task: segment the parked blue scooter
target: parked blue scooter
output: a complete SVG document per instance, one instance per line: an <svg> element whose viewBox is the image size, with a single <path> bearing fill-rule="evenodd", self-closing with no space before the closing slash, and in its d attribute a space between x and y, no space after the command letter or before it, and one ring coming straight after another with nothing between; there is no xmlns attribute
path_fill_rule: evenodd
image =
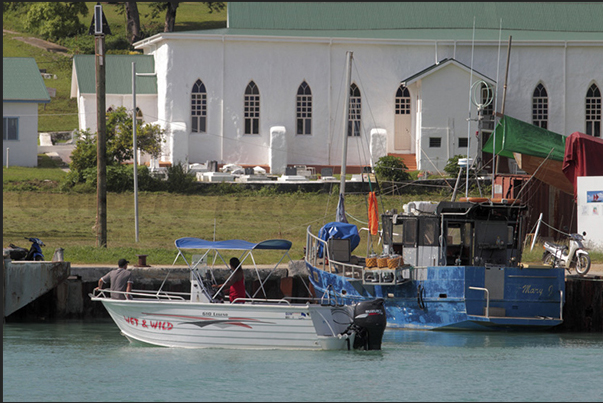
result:
<svg viewBox="0 0 603 403"><path fill-rule="evenodd" d="M41 247L46 246L43 241L38 238L24 238L29 240L32 244L29 250L17 246L13 244L9 244L9 248L4 249L3 254L8 254L12 260L21 261L44 261L44 256Z"/></svg>

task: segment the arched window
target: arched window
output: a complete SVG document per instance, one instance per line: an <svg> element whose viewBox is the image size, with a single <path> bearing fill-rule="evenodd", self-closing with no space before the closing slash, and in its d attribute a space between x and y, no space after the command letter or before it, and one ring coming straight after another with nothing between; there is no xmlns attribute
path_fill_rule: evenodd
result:
<svg viewBox="0 0 603 403"><path fill-rule="evenodd" d="M601 136L602 106L602 102L601 93L598 87L593 83L588 90L586 96L586 134L588 134L600 138Z"/></svg>
<svg viewBox="0 0 603 403"><path fill-rule="evenodd" d="M255 83L252 80L248 85L245 91L244 102L244 134L259 134L260 101L260 97L259 90Z"/></svg>
<svg viewBox="0 0 603 403"><path fill-rule="evenodd" d="M490 101L488 105L484 106L482 114L486 119L490 120L490 118L494 113L494 103L493 96L494 96L492 87L482 83L481 88L481 100L482 104L486 104L489 100Z"/></svg>
<svg viewBox="0 0 603 403"><path fill-rule="evenodd" d="M359 88L355 84L351 84L350 89L349 111L348 128L348 136L360 136L361 126L361 94Z"/></svg>
<svg viewBox="0 0 603 403"><path fill-rule="evenodd" d="M533 93L532 112L532 118L533 124L539 127L546 129L548 128L548 95L546 90L542 84L538 84L535 89Z"/></svg>
<svg viewBox="0 0 603 403"><path fill-rule="evenodd" d="M310 87L304 80L297 90L296 105L296 135L311 135L312 109L312 93Z"/></svg>
<svg viewBox="0 0 603 403"><path fill-rule="evenodd" d="M406 115L410 114L410 93L408 89L404 85L400 85L396 93L395 104L395 115Z"/></svg>
<svg viewBox="0 0 603 403"><path fill-rule="evenodd" d="M205 86L201 80L197 80L193 86L191 96L191 111L192 125L191 123L192 132L201 133L206 133L207 107L207 95Z"/></svg>

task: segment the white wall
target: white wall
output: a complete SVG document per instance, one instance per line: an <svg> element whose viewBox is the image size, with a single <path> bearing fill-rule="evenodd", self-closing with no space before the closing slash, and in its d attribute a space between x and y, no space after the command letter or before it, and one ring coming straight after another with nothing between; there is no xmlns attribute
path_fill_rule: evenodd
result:
<svg viewBox="0 0 603 403"><path fill-rule="evenodd" d="M585 240L587 241L587 245L585 245L603 252L603 176L592 176L588 177L577 177L577 217L578 215L577 228L579 234L586 232ZM598 196L598 201L592 197L593 193Z"/></svg>
<svg viewBox="0 0 603 403"><path fill-rule="evenodd" d="M78 125L79 130L83 131L88 130L92 133L96 133L97 129L97 117L96 94L78 94L78 110L79 114ZM143 120L146 124L153 122L157 119L158 111L157 95L136 95L136 105L141 111L143 115ZM132 95L115 95L107 94L105 100L105 105L107 109L111 108L115 109L122 106L126 108L128 111L132 111Z"/></svg>
<svg viewBox="0 0 603 403"><path fill-rule="evenodd" d="M475 119L477 115L477 108L469 100L470 79L474 82L480 81L478 77L455 65L449 64L421 80L420 95L423 102L420 112L422 116L422 126L419 135L420 147L427 153L417 156L419 162L418 169L432 172L443 171L448 159L458 154L466 155L467 147L459 148L457 140L461 137L470 138L470 155L474 157L477 150L477 138L474 134L477 130L477 122L472 121L468 124L467 120L471 107L471 118ZM429 148L430 137L441 137L441 148Z"/></svg>
<svg viewBox="0 0 603 403"><path fill-rule="evenodd" d="M183 122L190 128L190 93L195 80L201 79L206 86L208 97L207 134L188 134L188 153L180 148L177 156L167 143L161 159L173 162L186 158L190 163L214 160L222 163L269 164L270 127L283 126L287 131L288 164L337 164L341 161L343 106L344 93L341 89L345 75L345 52L354 51L353 82L359 86L362 93L364 134L362 138L350 138L348 144L348 164L365 166L370 159L369 132L376 128L386 130L390 151L394 129L394 98L400 82L446 57L453 58L493 80L499 79L495 110L501 111L505 78L507 42L500 45L496 41L476 43L473 55L471 42L424 42L345 40L331 40L327 38L259 38L192 35L185 39L159 40L145 48L145 54L155 54L158 80L157 117L168 131L172 122ZM549 130L568 135L575 131L584 131L584 96L593 79L603 90L603 44L598 42L582 45L560 43L513 42L511 51L504 114L531 123L532 93L538 83L543 83L549 95ZM450 135L450 129L454 127L454 137L464 137L477 130L476 123L468 130L469 77L446 70L432 74L412 91L413 136L419 145L425 142L416 135L435 133ZM295 136L295 98L298 86L305 80L313 92L313 136ZM244 89L252 79L260 90L260 134L244 135L243 105ZM450 149L423 149L443 167L450 156L460 153L449 143ZM473 153L477 143L471 137Z"/></svg>
<svg viewBox="0 0 603 403"><path fill-rule="evenodd" d="M18 117L18 140L3 140L3 166L6 166L7 148L9 148L9 154L8 161L10 166L37 167L38 129L38 103L19 103L3 102L3 117Z"/></svg>

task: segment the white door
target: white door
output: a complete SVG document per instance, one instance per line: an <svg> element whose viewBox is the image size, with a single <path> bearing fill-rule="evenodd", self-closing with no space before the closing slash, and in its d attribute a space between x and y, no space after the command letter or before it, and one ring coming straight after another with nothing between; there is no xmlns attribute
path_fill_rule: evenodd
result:
<svg viewBox="0 0 603 403"><path fill-rule="evenodd" d="M398 89L396 94L395 103L394 139L394 148L396 152L411 152L411 127L410 100L411 100L408 88L401 85Z"/></svg>

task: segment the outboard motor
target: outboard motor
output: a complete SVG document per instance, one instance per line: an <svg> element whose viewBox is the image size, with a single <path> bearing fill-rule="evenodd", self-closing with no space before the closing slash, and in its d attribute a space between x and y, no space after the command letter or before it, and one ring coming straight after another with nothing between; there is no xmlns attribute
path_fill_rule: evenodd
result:
<svg viewBox="0 0 603 403"><path fill-rule="evenodd" d="M352 323L347 330L348 334L356 333L353 345L354 349L372 350L380 350L383 336L386 325L386 312L384 306L384 301L381 297L377 299L361 302L356 305L354 311L354 318Z"/></svg>

